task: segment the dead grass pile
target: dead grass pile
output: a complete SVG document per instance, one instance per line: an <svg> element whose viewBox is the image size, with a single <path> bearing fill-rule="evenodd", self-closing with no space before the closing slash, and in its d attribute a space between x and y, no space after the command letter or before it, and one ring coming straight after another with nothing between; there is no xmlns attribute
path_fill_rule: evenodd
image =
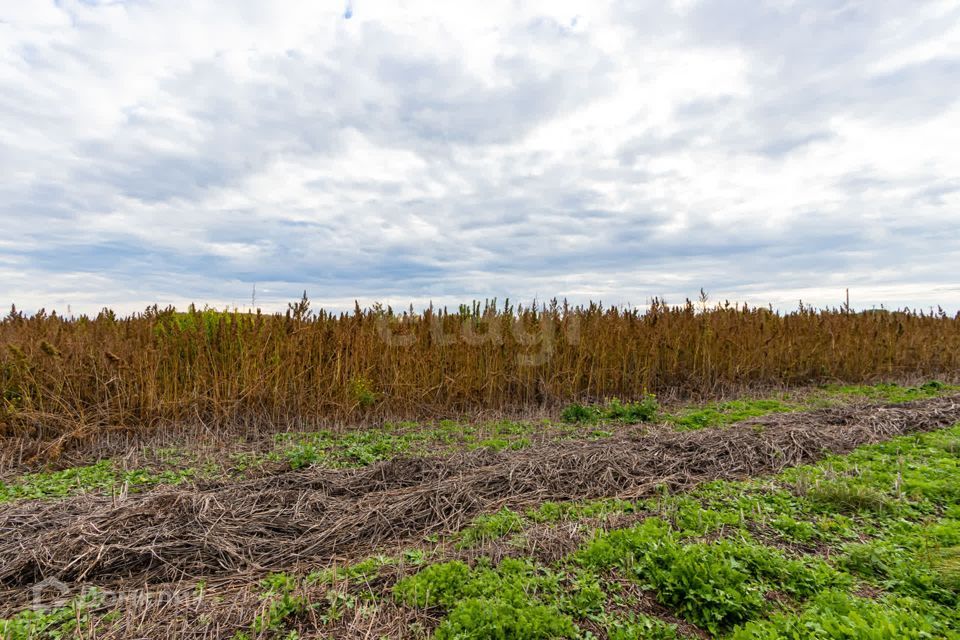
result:
<svg viewBox="0 0 960 640"><path fill-rule="evenodd" d="M359 470L309 470L249 481L180 488L161 488L116 502L110 497L81 497L50 503L19 503L0 509L0 585L23 588L51 576L65 582L152 583L325 562L330 557L369 553L378 547L417 539L427 534L457 530L477 514L505 506L520 507L550 500L648 496L664 487L675 491L716 479L735 479L768 473L906 433L938 429L960 421L960 397L952 396L895 406L866 405L770 416L719 429L685 432L657 427L603 440L555 442L513 452L471 452L444 459L398 459Z"/></svg>

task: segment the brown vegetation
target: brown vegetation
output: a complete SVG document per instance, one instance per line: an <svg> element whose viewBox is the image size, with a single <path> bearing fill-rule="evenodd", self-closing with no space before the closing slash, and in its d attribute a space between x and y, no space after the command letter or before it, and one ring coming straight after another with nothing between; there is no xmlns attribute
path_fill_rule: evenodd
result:
<svg viewBox="0 0 960 640"><path fill-rule="evenodd" d="M806 307L784 315L762 308L723 306L711 309L655 303L646 312L553 304L538 308L465 306L455 313L431 309L419 314L376 308L350 314L310 313L305 300L283 314L272 315L191 310L185 313L154 308L122 319L106 310L94 318L67 319L53 314L11 314L0 322L0 436L28 435L47 440L111 428L144 429L154 425L189 422L223 426L257 422L291 426L354 420L372 421L453 415L480 409L512 410L557 404L583 398L633 398L645 393L710 394L729 387L789 385L827 380L853 382L897 377L951 375L960 369L960 318L941 313L818 311Z"/></svg>

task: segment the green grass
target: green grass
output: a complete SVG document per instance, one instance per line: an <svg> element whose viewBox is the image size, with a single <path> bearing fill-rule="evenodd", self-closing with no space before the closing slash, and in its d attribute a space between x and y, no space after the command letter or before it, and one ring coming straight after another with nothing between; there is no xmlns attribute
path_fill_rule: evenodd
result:
<svg viewBox="0 0 960 640"><path fill-rule="evenodd" d="M336 566L310 573L306 579L309 584L316 585L334 585L340 583L352 583L363 585L376 578L382 568L403 562L413 565L421 564L423 560L422 556L407 553L399 558L384 556L372 556L352 565L342 566Z"/></svg>
<svg viewBox="0 0 960 640"><path fill-rule="evenodd" d="M613 422L632 423L648 422L654 420L658 412L658 404L654 395L646 395L641 400L633 402L623 402L616 398L609 399L603 405L584 405L577 403L571 404L564 408L561 414L561 421L572 424L581 423Z"/></svg>
<svg viewBox="0 0 960 640"><path fill-rule="evenodd" d="M681 430L688 430L722 426L757 417L773 414L813 409L819 406L834 404L845 399L864 398L880 402L899 403L935 397L942 394L960 390L960 386L944 384L935 380L916 387L909 387L886 383L871 385L830 385L823 387L821 393L793 401L782 399L743 399L711 404L702 407L689 409L666 415L665 419Z"/></svg>
<svg viewBox="0 0 960 640"><path fill-rule="evenodd" d="M734 640L778 640L784 638L807 640L833 639L838 640L885 640L941 638L954 639L960 637L950 612L913 598L885 597L876 601L855 596L840 590L830 590L818 595L800 614L780 613L765 620L753 621L736 630L730 637Z"/></svg>
<svg viewBox="0 0 960 640"><path fill-rule="evenodd" d="M874 400L895 403L900 403L929 398L948 392L960 390L960 386L947 384L933 380L915 387L906 387L894 384L882 383L871 385L832 385L825 387L825 391L829 394L837 396L854 396L868 398Z"/></svg>
<svg viewBox="0 0 960 640"><path fill-rule="evenodd" d="M410 423L388 424L381 428L337 434L327 431L278 434L275 438L275 448L266 458L272 461L285 461L294 469L316 466L335 468L359 467L404 455L431 455L463 449L517 450L531 445L531 436L549 427L549 423L526 421L501 421L473 424L467 424L444 420L434 424L418 425Z"/></svg>
<svg viewBox="0 0 960 640"><path fill-rule="evenodd" d="M802 561L787 558L779 551L756 543L744 534L710 543L685 543L669 524L660 518L650 518L633 528L617 530L599 535L574 556L574 562L599 574L615 569L633 574L643 587L655 591L659 600L689 620L715 633L756 616L767 608L766 593L775 587L797 597L806 597L828 586L849 584L849 580L822 562L814 560Z"/></svg>
<svg viewBox="0 0 960 640"><path fill-rule="evenodd" d="M680 410L674 413L660 413L655 397L649 395L639 402L624 403L614 398L601 405L570 404L561 413L561 421L572 424L637 423L663 419L682 430L689 430L723 426L752 418L778 413L807 410L851 398L865 398L881 402L899 403L934 397L942 394L960 390L960 386L944 384L935 380L916 387L908 387L887 383L880 383L873 385L830 385L823 387L821 393L793 401L775 398L741 399L708 404L704 406Z"/></svg>
<svg viewBox="0 0 960 640"><path fill-rule="evenodd" d="M531 640L577 637L577 630L571 617L563 612L561 575L537 566L529 561L506 558L496 568L484 563L472 568L459 561L432 565L420 572L397 583L392 591L399 602L418 608L439 607L449 612L434 634L437 640L467 638L525 638Z"/></svg>
<svg viewBox="0 0 960 640"><path fill-rule="evenodd" d="M789 404L779 400L771 399L760 399L756 400L738 400L712 404L702 408L681 412L677 415L669 416L668 421L676 425L678 429L689 430L720 426L770 414L801 410L803 405Z"/></svg>
<svg viewBox="0 0 960 640"><path fill-rule="evenodd" d="M601 628L611 639L682 638L682 627L641 613L640 593L646 593L673 615L718 637L738 640L784 638L957 638L960 617L960 425L941 431L900 437L768 477L708 483L690 492L635 501L609 499L572 502L549 502L523 512L506 509L478 517L451 540L436 540L436 550L408 549L393 556L376 556L350 565L319 570L304 576L282 573L269 575L260 585L262 605L234 638L286 637L374 611L386 601L422 612L436 622L435 639L502 638L529 640L552 638L590 639L587 628ZM521 540L532 525L581 528L589 533L578 549L555 562L506 557L498 563L483 557L469 563L443 555L509 536ZM69 634L67 615L56 610L37 622L28 611L0 624L5 630L43 625L45 635L11 637L62 637ZM601 524L628 512L641 519L635 525L609 529ZM406 577L391 585L385 577L404 570Z"/></svg>
<svg viewBox="0 0 960 640"><path fill-rule="evenodd" d="M195 465L196 461L188 453L170 448L157 450L154 454L163 470L140 469L124 470L115 461L107 460L59 471L24 474L7 482L0 481L0 503L23 499L52 499L86 492L135 491L161 484L175 484L202 476L226 476L262 469L269 464L281 463L294 470L315 466L334 468L357 468L405 455L432 455L464 449L516 450L530 446L532 435L547 427L543 422L500 421L467 425L447 420L430 425L407 423L387 424L383 428L337 434L329 431L276 434L272 451L231 453L223 465L212 463L199 469Z"/></svg>
<svg viewBox="0 0 960 640"><path fill-rule="evenodd" d="M900 437L768 477L708 483L690 492L636 501L609 499L545 503L522 512L508 509L478 516L450 540L436 540L436 550L410 549L300 576L283 573L269 575L260 586L263 605L234 638L291 637L315 623L323 627L376 608L388 598L400 606L426 611L437 622L434 639L511 638L522 640L569 638L589 640L588 626L602 628L611 640L683 638L680 627L639 612L638 593L645 592L674 615L718 637L746 640L827 638L831 639L960 638L960 425L940 431ZM442 421L426 426L399 424L368 432L281 434L268 457L253 453L231 459L237 466L257 466L267 459L297 468L308 466L357 467L398 456L434 453L441 447L506 449L527 446L535 432L552 424L505 421L473 425ZM164 471L124 470L109 460L62 471L28 474L0 487L0 502L60 497L80 492L134 491L162 483L184 482L203 472L190 468ZM509 557L497 563L482 557L471 565L442 555L507 538L512 549L524 549L525 533L533 525L595 529L576 551L553 563ZM103 625L120 612L98 612L96 591L65 606L47 611L26 611L0 622L0 638L62 638L75 636L76 625ZM719 426L750 417L812 406L812 401L761 400L720 403L666 417L681 429ZM955 387L930 383L912 388L883 385L827 388L827 397L864 397L883 402L905 402L952 391ZM594 438L597 424L632 421L637 415L618 402L608 415L586 421ZM626 513L642 519L633 526L608 530L601 524ZM157 457L173 465L192 461L173 450L157 452ZM399 568L410 574L392 586L383 578Z"/></svg>
<svg viewBox="0 0 960 640"><path fill-rule="evenodd" d="M64 606L43 610L28 609L8 619L0 619L0 637L4 640L34 640L45 638L56 640L77 637L84 631L90 617L90 611L102 602L103 596L95 589L90 589L83 595L73 599Z"/></svg>
<svg viewBox="0 0 960 640"><path fill-rule="evenodd" d="M642 614L632 612L623 618L614 618L608 622L606 629L609 640L675 640L681 637L675 625L667 623L659 619Z"/></svg>
<svg viewBox="0 0 960 640"><path fill-rule="evenodd" d="M581 625L589 621L603 626L611 638L680 638L676 626L646 617L630 620L609 604L631 605L619 586L624 577L651 593L674 614L720 638L956 638L960 614L960 425L939 432L901 437L769 477L737 482L715 481L689 493L639 501L595 501L575 503L548 503L522 514L506 510L476 519L460 536L475 541L516 534L524 526L633 512L652 514L633 527L598 532L575 553L550 566L523 559L471 567L459 561L430 565L395 586L394 597L408 606L444 611L436 638L510 637L515 638L584 637ZM782 550L771 543L829 549L829 560L816 553ZM880 594L874 599L857 595L866 584ZM560 620L563 628L545 629L538 620ZM510 635L494 635L502 628Z"/></svg>
<svg viewBox="0 0 960 640"><path fill-rule="evenodd" d="M192 469L172 470L156 472L141 469L137 470L122 470L113 461L105 460L92 465L76 467L60 471L29 474L22 475L10 484L0 482L0 503L23 499L47 499L67 496L82 492L107 491L119 491L125 488L129 491L136 491L159 484L175 484L183 482L196 476L196 471Z"/></svg>
<svg viewBox="0 0 960 640"><path fill-rule="evenodd" d="M156 456L166 470L121 470L116 463L105 461L61 471L26 474L6 483L0 481L0 503L20 499L44 499L62 497L81 492L120 490L125 484L129 490L135 491L159 484L175 484L202 475L228 475L262 470L268 465L282 464L296 470L314 466L330 468L356 468L403 456L441 455L467 449L516 450L530 446L536 437L555 439L565 437L596 439L612 436L619 425L663 419L681 429L695 429L721 426L750 418L781 412L802 410L855 397L887 402L901 402L926 398L955 391L960 387L932 381L916 387L907 387L890 384L824 387L822 394L795 401L776 399L747 399L711 404L670 414L658 414L656 399L651 395L638 402L623 402L614 398L599 406L570 405L563 412L564 423L504 420L476 423L442 420L428 424L404 422L388 424L376 429L338 433L327 431L281 433L275 436L272 450L265 452L238 452L228 456L228 463L199 469L189 453L173 449L157 450ZM818 489L821 501L835 505L842 510L857 507L882 509L883 505L866 489L835 487L823 482Z"/></svg>
<svg viewBox="0 0 960 640"><path fill-rule="evenodd" d="M525 520L522 515L507 508L504 508L494 514L478 516L471 525L461 531L459 535L459 547L467 548L503 537L510 534L523 531L525 527Z"/></svg>

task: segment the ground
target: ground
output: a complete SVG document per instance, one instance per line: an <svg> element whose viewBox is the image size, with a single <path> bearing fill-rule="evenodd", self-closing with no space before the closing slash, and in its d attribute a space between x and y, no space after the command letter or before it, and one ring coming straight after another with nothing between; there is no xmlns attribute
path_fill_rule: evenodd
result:
<svg viewBox="0 0 960 640"><path fill-rule="evenodd" d="M0 487L0 626L3 637L412 638L921 638L960 637L960 401L954 386L932 383L795 390L702 405L659 408L653 400L575 407L531 420L438 421L430 424L395 424L367 430L269 434L153 434L127 440L106 437L53 459L7 456Z"/></svg>

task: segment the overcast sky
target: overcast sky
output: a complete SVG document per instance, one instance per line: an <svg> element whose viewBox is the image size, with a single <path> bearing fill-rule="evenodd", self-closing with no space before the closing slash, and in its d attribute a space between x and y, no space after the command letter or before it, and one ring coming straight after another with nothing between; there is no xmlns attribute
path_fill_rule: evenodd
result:
<svg viewBox="0 0 960 640"><path fill-rule="evenodd" d="M316 305L456 303L493 296L524 301L554 297L642 305L655 295L677 303L705 288L711 297L794 308L798 302L835 306L849 286L854 306L960 306L960 3L868 0L615 2L378 0L281 2L9 0L0 4L0 305L92 312L105 305L132 311L153 303L248 306L256 282L258 307L279 308L306 289Z"/></svg>

